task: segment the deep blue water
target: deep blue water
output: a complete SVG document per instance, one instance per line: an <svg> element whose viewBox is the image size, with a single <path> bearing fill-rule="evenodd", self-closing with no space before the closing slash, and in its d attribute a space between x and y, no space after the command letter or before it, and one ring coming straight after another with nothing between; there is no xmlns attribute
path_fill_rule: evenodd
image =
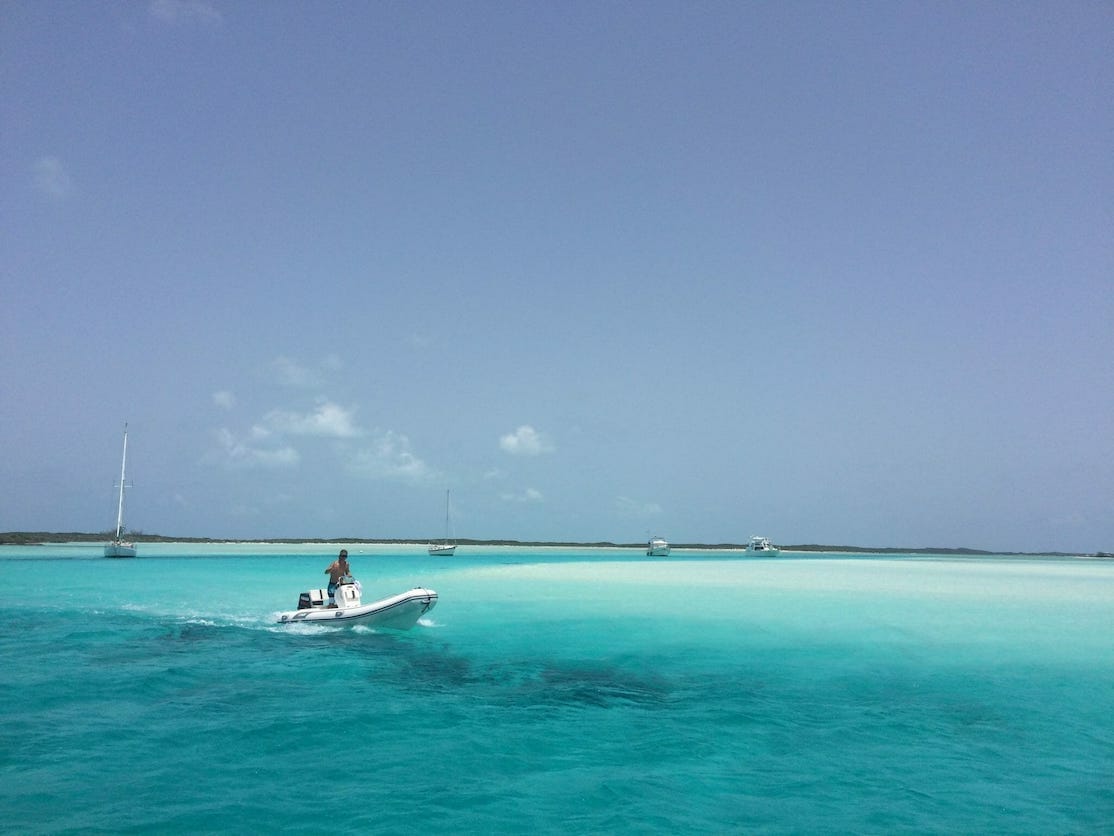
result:
<svg viewBox="0 0 1114 836"><path fill-rule="evenodd" d="M787 556L763 559L694 551L657 559L624 550L461 549L454 558L431 558L418 548L351 546L351 562L368 600L423 584L441 593L437 607L411 632L273 624L275 611L295 608L298 591L322 585L335 547L143 545L136 560L105 560L96 546L0 547L0 578L9 600L0 632L0 808L7 833L99 832L606 833L1087 833L1114 832L1114 562L1056 559Z"/></svg>

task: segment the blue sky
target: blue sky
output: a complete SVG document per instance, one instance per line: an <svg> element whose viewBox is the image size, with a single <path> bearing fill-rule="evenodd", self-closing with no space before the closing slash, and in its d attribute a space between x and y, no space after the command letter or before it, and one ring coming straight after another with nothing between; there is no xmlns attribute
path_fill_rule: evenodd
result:
<svg viewBox="0 0 1114 836"><path fill-rule="evenodd" d="M438 537L445 490L450 487L460 537L634 542L659 533L676 542L739 542L760 533L778 542L1023 550L1114 550L1114 54L1110 3L317 3L166 0L85 4L8 0L0 13L0 439L4 452L0 530L104 530L113 525L122 425L130 423L128 524L147 533L220 537Z"/></svg>

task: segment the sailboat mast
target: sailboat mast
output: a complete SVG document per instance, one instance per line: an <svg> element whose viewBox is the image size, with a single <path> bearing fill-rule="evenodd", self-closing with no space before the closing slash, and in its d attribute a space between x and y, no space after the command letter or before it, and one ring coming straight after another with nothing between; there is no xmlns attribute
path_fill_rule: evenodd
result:
<svg viewBox="0 0 1114 836"><path fill-rule="evenodd" d="M123 444L123 450L119 488L118 511L118 515L116 531L116 540L120 540L123 523L123 512L125 483L126 463L127 439L127 424L125 422Z"/></svg>

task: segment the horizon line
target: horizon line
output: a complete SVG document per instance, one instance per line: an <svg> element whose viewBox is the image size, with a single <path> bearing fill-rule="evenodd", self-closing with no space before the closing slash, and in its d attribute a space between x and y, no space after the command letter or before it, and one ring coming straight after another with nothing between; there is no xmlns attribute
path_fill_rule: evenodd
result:
<svg viewBox="0 0 1114 836"><path fill-rule="evenodd" d="M995 551L965 547L875 547L822 544L794 544L776 547L781 551L835 553L886 554L929 554L985 556L1082 556L1113 557L1108 552L1037 552ZM164 543L293 544L337 544L354 543L374 545L425 545L432 541L427 538L307 537L250 538L182 537L128 532L127 536L135 542ZM112 536L113 532L67 532L12 531L0 533L0 545L41 545L64 542L96 542ZM462 546L576 547L581 548L645 548L646 542L583 541L539 541L508 539L485 539L457 538L456 545ZM670 543L670 549L711 550L746 550L746 543Z"/></svg>

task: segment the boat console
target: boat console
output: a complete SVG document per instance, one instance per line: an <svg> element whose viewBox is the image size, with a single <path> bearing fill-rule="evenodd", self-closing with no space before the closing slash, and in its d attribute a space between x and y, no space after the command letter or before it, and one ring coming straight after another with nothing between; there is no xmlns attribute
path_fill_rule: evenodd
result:
<svg viewBox="0 0 1114 836"><path fill-rule="evenodd" d="M331 608L344 609L361 606L361 587L359 582L350 576L344 576L337 585L334 598L330 598L326 589L313 589L300 593L297 606L297 610L320 608Z"/></svg>

